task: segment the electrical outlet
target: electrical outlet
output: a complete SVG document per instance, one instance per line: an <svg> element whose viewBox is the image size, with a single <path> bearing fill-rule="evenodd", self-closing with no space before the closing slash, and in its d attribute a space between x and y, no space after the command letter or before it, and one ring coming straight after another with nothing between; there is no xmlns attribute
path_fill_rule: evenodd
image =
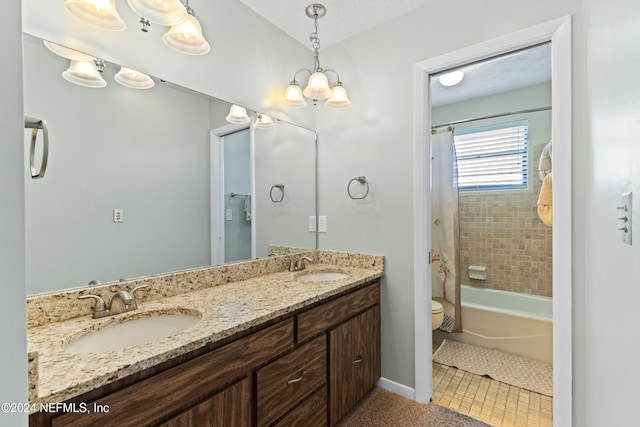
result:
<svg viewBox="0 0 640 427"><path fill-rule="evenodd" d="M123 221L123 209L115 208L113 210L113 222L116 223L122 223Z"/></svg>
<svg viewBox="0 0 640 427"><path fill-rule="evenodd" d="M325 216L319 216L318 219L318 232L325 233L327 232L327 217Z"/></svg>
<svg viewBox="0 0 640 427"><path fill-rule="evenodd" d="M315 215L311 215L310 217L309 215L309 224L308 231L311 232L315 232L316 230L316 217Z"/></svg>

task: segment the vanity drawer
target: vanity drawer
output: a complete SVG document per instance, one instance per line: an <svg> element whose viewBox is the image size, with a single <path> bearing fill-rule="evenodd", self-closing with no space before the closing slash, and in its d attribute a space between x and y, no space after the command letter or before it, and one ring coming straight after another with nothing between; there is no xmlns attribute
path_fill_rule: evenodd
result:
<svg viewBox="0 0 640 427"><path fill-rule="evenodd" d="M83 426L110 425L139 427L145 425L153 425L180 411L199 403L202 399L236 379L245 375L265 361L273 358L293 348L293 320L288 319L258 332L234 341L229 344L170 369L109 394L89 404L92 409L96 405L109 408L109 412L73 413L67 413L52 420L51 426Z"/></svg>
<svg viewBox="0 0 640 427"><path fill-rule="evenodd" d="M380 285L378 281L371 285L311 309L302 313L297 316L297 342L302 342L318 334L323 333L346 320L356 314L379 303L380 299Z"/></svg>
<svg viewBox="0 0 640 427"><path fill-rule="evenodd" d="M293 408L315 391L322 387L326 387L327 364L326 335L323 335L269 364L257 371L257 423L258 427L270 425L288 411Z"/></svg>
<svg viewBox="0 0 640 427"><path fill-rule="evenodd" d="M327 427L327 388L323 387L315 392L298 406L277 422L273 427L289 427L294 426L317 427Z"/></svg>

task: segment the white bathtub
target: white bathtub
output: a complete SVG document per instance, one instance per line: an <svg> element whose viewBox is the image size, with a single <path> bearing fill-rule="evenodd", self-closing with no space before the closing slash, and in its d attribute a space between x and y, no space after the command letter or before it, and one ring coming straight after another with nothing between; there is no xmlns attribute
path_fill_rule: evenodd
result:
<svg viewBox="0 0 640 427"><path fill-rule="evenodd" d="M462 284L461 290L463 334L452 334L442 333L445 338L463 342L487 348L494 348L506 352L546 362L552 363L553 340L552 329L552 298L496 290L477 288Z"/></svg>

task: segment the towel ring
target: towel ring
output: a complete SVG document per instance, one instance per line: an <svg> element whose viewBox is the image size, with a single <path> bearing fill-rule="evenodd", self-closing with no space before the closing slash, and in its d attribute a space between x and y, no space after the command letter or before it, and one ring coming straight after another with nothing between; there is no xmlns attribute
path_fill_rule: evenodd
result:
<svg viewBox="0 0 640 427"><path fill-rule="evenodd" d="M283 201L284 197L284 184L276 184L271 187L270 192L270 198L273 203L279 203ZM279 189L281 193L281 195L279 199L275 199L273 193L273 192L275 188Z"/></svg>
<svg viewBox="0 0 640 427"><path fill-rule="evenodd" d="M30 148L30 170L32 179L39 179L44 177L47 168L49 145L49 135L47 123L45 120L41 120L30 116L25 116L25 128L29 128L33 129L32 134ZM41 162L39 171L36 171L35 166L35 151L37 135L41 128L43 132L43 148Z"/></svg>
<svg viewBox="0 0 640 427"><path fill-rule="evenodd" d="M367 180L365 176L360 176L350 180L347 186L347 190L348 194L351 199L358 200L366 198L369 192L369 185ZM365 194L361 197L354 197L351 192L350 190L351 184L355 181L356 181L366 186Z"/></svg>

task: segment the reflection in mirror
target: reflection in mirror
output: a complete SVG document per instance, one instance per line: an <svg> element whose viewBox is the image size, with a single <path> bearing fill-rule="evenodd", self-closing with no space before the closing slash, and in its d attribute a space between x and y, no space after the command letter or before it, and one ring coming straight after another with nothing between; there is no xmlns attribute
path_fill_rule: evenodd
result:
<svg viewBox="0 0 640 427"><path fill-rule="evenodd" d="M212 160L216 162L212 130L223 125L231 104L154 78L155 84L151 89L138 90L118 85L113 78L121 67L107 62L101 75L108 84L100 89L77 86L63 79L61 75L69 66L69 61L49 51L40 39L25 34L24 47L24 113L46 119L49 125L51 146L46 180L33 180L26 178L27 292L32 294L85 286L92 280L106 282L210 265L217 237L215 224L224 219L226 211L241 203L243 214L235 216L251 226L251 257L268 256L268 246L304 248L316 248L316 235L308 231L308 218L316 212L315 155L315 132L278 120L273 129L248 129L251 159L247 168L249 188L224 190L224 180L234 181L233 169L221 162L226 178L213 179ZM268 196L271 185L285 183L285 197L282 203L273 203ZM219 196L230 204L211 209L213 199ZM224 239L231 242L234 233L228 233ZM251 197L231 197L231 192ZM245 259L246 254L232 259Z"/></svg>

